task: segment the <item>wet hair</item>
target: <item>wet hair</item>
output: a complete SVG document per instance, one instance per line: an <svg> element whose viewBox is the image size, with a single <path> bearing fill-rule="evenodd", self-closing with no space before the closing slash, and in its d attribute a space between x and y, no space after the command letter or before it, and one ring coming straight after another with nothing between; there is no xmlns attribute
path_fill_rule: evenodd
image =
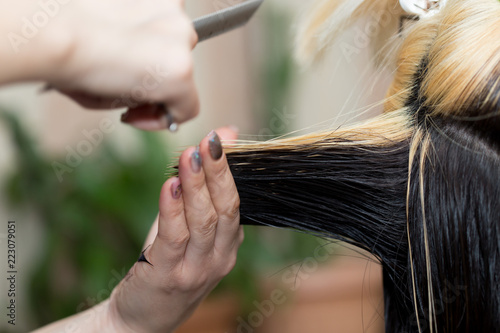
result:
<svg viewBox="0 0 500 333"><path fill-rule="evenodd" d="M291 228L344 241L372 253L383 266L386 332L493 332L500 326L500 4L497 0L448 0L447 5L437 14L414 23L405 34L395 58L395 76L386 98L384 114L354 126L292 138L241 144L225 149L241 197L241 224ZM401 14L396 0L321 0L308 15L309 22L299 34L302 59L311 59L323 51L340 28L378 9L388 10L394 18Z"/></svg>

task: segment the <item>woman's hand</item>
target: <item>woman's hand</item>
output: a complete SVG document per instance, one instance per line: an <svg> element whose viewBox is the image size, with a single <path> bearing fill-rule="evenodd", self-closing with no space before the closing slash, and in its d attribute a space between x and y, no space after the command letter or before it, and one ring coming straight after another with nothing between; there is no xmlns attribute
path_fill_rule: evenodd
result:
<svg viewBox="0 0 500 333"><path fill-rule="evenodd" d="M197 42L197 36L190 20L184 12L182 0L46 0L37 2L22 0L16 2L0 0L5 18L0 26L0 32L9 37L0 42L0 53L4 65L0 72L0 83L33 80L43 80L83 105L92 108L111 108L126 107L130 109L125 121L140 128L152 130L166 128L166 122L163 111L159 113L154 103L164 103L177 123L183 122L197 115L199 108L199 101L192 74L193 68L191 51Z"/></svg>
<svg viewBox="0 0 500 333"><path fill-rule="evenodd" d="M160 213L157 222L157 233L151 246L147 247L144 253L145 261L137 262L131 269L129 273L113 292L109 303L110 320L119 332L171 332L186 319L203 299L234 266L238 249L243 239L243 231L239 224L239 199L235 184L216 133L212 132L209 136L203 139L198 149L193 147L188 149L181 155L179 165L179 177L169 179L162 188L160 199Z"/></svg>

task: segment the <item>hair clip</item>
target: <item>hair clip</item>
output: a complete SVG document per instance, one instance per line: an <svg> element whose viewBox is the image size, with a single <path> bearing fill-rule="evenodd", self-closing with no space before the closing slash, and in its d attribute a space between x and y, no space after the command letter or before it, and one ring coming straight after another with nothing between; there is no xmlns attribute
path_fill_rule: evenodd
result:
<svg viewBox="0 0 500 333"><path fill-rule="evenodd" d="M427 17L435 15L446 3L446 0L399 0L400 4L403 9L408 13L420 17Z"/></svg>

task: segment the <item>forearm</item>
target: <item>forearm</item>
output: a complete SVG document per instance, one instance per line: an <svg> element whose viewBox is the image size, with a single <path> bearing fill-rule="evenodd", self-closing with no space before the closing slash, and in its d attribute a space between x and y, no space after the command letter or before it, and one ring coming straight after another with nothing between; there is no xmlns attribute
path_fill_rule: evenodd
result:
<svg viewBox="0 0 500 333"><path fill-rule="evenodd" d="M33 332L34 333L66 333L70 332L75 333L80 333L119 332L111 321L110 318L110 304L109 299L89 309L80 313L48 325Z"/></svg>

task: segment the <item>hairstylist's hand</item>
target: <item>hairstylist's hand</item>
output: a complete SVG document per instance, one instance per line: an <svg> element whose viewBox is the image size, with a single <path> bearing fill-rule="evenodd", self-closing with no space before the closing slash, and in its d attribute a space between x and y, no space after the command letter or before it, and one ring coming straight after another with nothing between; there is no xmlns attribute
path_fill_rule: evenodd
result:
<svg viewBox="0 0 500 333"><path fill-rule="evenodd" d="M124 121L141 128L151 130L165 128L166 122L153 103L165 103L176 122L180 123L196 116L199 111L199 101L192 74L193 68L191 51L197 42L197 36L190 20L185 13L183 0L59 0L36 2L25 0L5 1L4 8L6 22L0 25L8 33L16 33L19 38L0 42L0 55L13 54L12 61L7 61L3 56L5 66L12 66L1 71L0 82L6 83L15 81L42 80L89 108L110 108L127 107L131 109ZM23 29L23 25L33 25L32 29ZM48 19L40 23L34 19ZM30 31L33 36L24 36ZM43 27L36 26L43 23ZM151 103L149 107L143 105Z"/></svg>
<svg viewBox="0 0 500 333"><path fill-rule="evenodd" d="M179 164L179 178L171 178L163 186L160 198L160 212L157 224L157 234L152 244L144 253L145 259L151 263L143 262L136 263L111 296L109 308L112 314L111 321L117 324L117 332L171 332L188 317L202 300L234 266L238 249L243 239L243 231L239 224L239 197L224 154L221 148L218 137L214 132L200 142L199 151L193 147L186 150L181 156ZM235 136L229 130L220 131Z"/></svg>

